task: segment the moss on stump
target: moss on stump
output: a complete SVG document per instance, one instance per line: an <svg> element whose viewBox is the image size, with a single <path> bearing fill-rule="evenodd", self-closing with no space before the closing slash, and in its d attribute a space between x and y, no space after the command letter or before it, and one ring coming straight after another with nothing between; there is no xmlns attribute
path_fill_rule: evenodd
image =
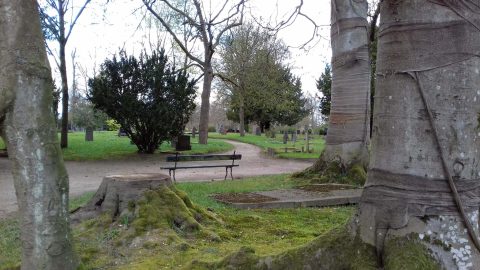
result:
<svg viewBox="0 0 480 270"><path fill-rule="evenodd" d="M308 179L312 183L330 183L349 184L359 186L363 186L365 182L367 177L366 168L359 163L353 163L349 165L346 165L341 162L337 160L325 161L322 157L314 163L315 164L301 172L294 173L291 177L298 178Z"/></svg>

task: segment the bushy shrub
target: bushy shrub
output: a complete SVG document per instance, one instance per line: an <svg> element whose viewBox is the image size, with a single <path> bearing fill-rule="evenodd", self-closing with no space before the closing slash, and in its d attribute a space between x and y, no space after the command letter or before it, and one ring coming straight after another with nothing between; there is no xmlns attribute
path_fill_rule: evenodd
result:
<svg viewBox="0 0 480 270"><path fill-rule="evenodd" d="M177 71L174 66L168 64L168 60L163 50L156 50L150 55L143 53L137 58L133 56L128 56L123 50L111 60L107 60L103 63L97 76L89 80L89 98L97 109L104 111L109 117L116 120L141 153L153 153L163 141L169 140L182 133L195 106L194 101L196 94L193 80L189 80L188 76L185 71Z"/></svg>
<svg viewBox="0 0 480 270"><path fill-rule="evenodd" d="M107 125L107 130L110 131L117 131L119 130L121 126L118 122L113 119L109 119L105 121L106 127Z"/></svg>

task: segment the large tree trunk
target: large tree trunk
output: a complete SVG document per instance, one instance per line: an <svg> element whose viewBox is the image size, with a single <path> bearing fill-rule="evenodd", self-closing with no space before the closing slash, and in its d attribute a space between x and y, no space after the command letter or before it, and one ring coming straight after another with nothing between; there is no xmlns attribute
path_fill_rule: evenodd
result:
<svg viewBox="0 0 480 270"><path fill-rule="evenodd" d="M63 0L58 0L59 20L59 33L60 37L58 41L59 43L59 54L61 82L62 96L62 109L61 132L61 138L60 142L61 148L68 148L68 119L69 99L69 95L67 78L66 61L65 51L66 47L65 26L64 14L63 7L64 7Z"/></svg>
<svg viewBox="0 0 480 270"><path fill-rule="evenodd" d="M368 49L367 4L367 0L355 1L331 0L331 15L332 71L332 100L328 132L326 138L326 148L322 158L326 162L334 159L339 160L345 165L349 165L355 162L367 163L368 158L367 145L369 141L369 106L370 84L370 69Z"/></svg>
<svg viewBox="0 0 480 270"><path fill-rule="evenodd" d="M68 177L63 163L61 151L59 147L51 106L52 102L52 83L50 70L44 45L36 1L20 1L0 0L0 60L0 96L14 97L8 105L2 127L8 148L8 152L13 164L13 174L20 214L22 253L22 269L76 269L77 262L72 249L72 239L69 225L68 198Z"/></svg>
<svg viewBox="0 0 480 270"><path fill-rule="evenodd" d="M213 79L214 75L213 73L213 69L209 61L205 66L203 82L203 88L201 96L201 109L200 113L199 134L199 144L207 144L208 136L209 113L210 103L210 98L211 86Z"/></svg>
<svg viewBox="0 0 480 270"><path fill-rule="evenodd" d="M412 233L422 240L447 269L471 269L480 265L479 252L475 249L471 230L466 230L467 222L475 224L472 228L478 231L480 195L480 147L478 118L480 97L480 57L480 7L469 3L465 0L402 0L387 0L382 3L378 45L377 76L371 158L367 181L360 209L360 235L364 241L376 245L380 254L385 240L397 235L404 236ZM462 206L454 198L456 186ZM466 211L466 217L459 214L462 207Z"/></svg>

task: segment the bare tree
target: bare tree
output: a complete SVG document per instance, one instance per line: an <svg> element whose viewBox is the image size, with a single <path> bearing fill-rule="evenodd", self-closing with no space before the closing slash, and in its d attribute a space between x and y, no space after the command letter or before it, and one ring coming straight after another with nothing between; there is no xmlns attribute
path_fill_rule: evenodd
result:
<svg viewBox="0 0 480 270"><path fill-rule="evenodd" d="M210 96L212 83L215 73L212 61L213 56L225 33L231 29L240 25L243 23L244 8L246 0L239 0L233 1L227 0L221 3L219 7L206 6L204 2L200 0L184 0L180 1L162 0L142 0L147 9L160 23L172 37L176 43L193 63L189 66L195 66L201 69L203 73L203 88L201 96L201 106L199 132L199 143L203 144L207 144L210 101ZM160 10L165 10L176 15L182 19L182 24L187 25L194 30L194 38L200 40L203 48L203 55L201 56L188 49L185 39L182 39L183 28L178 30L178 26L168 22Z"/></svg>
<svg viewBox="0 0 480 270"><path fill-rule="evenodd" d="M61 137L60 144L62 148L68 147L68 120L69 98L69 93L67 77L66 60L66 46L75 25L88 4L92 1L90 0L81 0L83 1L75 14L74 9L74 0L46 0L40 8L43 29L45 35L48 39L52 39L58 41L58 53L48 46L47 47L48 52L55 58L56 65L59 69L61 78L62 100L62 110L61 133ZM71 19L68 23L66 18L69 14L70 11ZM55 15L50 15L50 10L54 11Z"/></svg>
<svg viewBox="0 0 480 270"><path fill-rule="evenodd" d="M13 164L13 174L20 214L22 253L22 269L76 269L78 264L72 248L72 238L69 225L69 214L68 210L69 196L68 176L64 166L61 150L58 143L54 116L51 109L53 84L42 34L36 0L23 1L0 0L0 71L0 133L6 142L9 156Z"/></svg>

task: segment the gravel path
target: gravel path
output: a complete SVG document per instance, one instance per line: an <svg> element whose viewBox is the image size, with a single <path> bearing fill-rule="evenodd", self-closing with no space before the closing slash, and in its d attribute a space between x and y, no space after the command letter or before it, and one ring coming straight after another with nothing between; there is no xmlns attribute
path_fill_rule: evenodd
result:
<svg viewBox="0 0 480 270"><path fill-rule="evenodd" d="M166 165L164 162L164 155L143 155L135 158L116 160L94 161L74 162L76 161L67 161L66 166L69 174L70 182L70 194L74 196L79 195L87 191L95 191L98 187L102 179L106 175L119 174L144 173L158 173L160 165ZM232 141L227 141L234 145L237 153L242 155L242 160L238 161L240 167L233 168L233 174L235 178L240 178L252 176L290 173L302 170L312 164L312 162L293 160L268 158L263 154L261 149L253 145ZM0 218L4 217L8 214L17 210L16 200L12 177L10 171L11 165L7 158L0 158ZM207 181L216 180L223 180L225 172L225 168L214 168L212 169L198 169L178 170L176 174L177 182ZM162 171L168 175L168 171Z"/></svg>

